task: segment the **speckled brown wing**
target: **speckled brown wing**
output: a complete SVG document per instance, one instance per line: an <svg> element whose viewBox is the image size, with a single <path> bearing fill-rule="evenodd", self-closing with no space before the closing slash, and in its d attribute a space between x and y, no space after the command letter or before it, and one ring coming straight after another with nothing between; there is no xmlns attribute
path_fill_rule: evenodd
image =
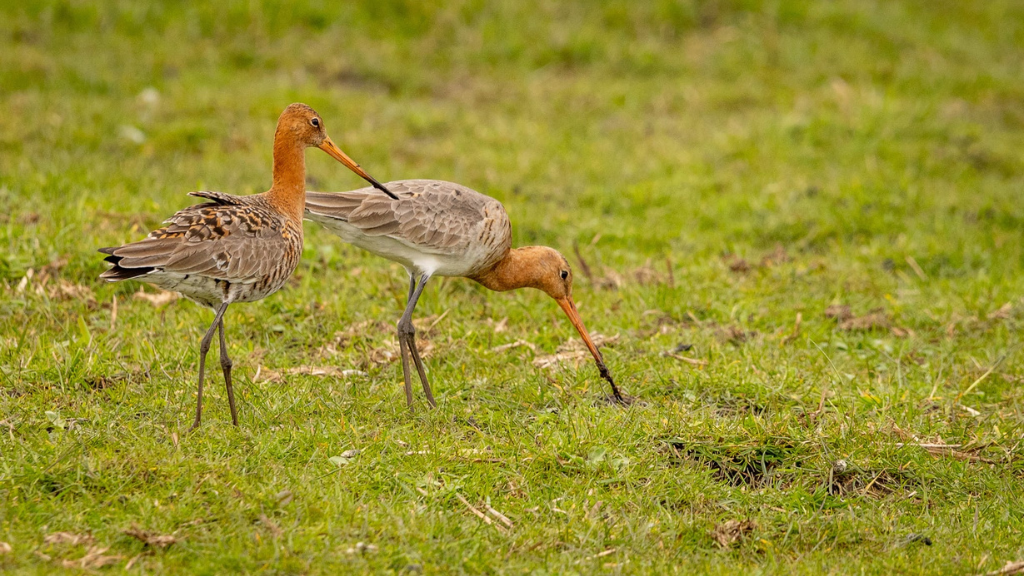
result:
<svg viewBox="0 0 1024 576"><path fill-rule="evenodd" d="M260 195L240 197L217 193L201 192L191 194L215 201L196 205L181 210L165 221L165 226L152 232L143 240L118 247L103 249L115 266L102 274L101 278L115 280L140 276L156 270L185 275L198 275L233 283L251 283L290 275L301 256L302 230L268 207Z"/></svg>
<svg viewBox="0 0 1024 576"><path fill-rule="evenodd" d="M487 247L496 254L503 254L510 248L511 238L510 222L504 208L498 201L459 184L433 180L405 180L386 183L387 188L400 197L396 201L370 188L334 193L307 192L306 207L308 214L342 220L369 236L387 236L401 241L422 251L443 254L460 253L477 246Z"/></svg>

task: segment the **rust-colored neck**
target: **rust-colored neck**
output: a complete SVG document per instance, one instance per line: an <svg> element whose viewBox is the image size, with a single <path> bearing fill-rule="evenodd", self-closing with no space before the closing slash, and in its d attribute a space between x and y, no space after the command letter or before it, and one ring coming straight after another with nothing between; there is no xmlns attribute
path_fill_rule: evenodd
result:
<svg viewBox="0 0 1024 576"><path fill-rule="evenodd" d="M511 249L504 257L491 267L471 277L475 281L494 291L505 291L528 287L537 287L537 276L533 269L533 261L532 254L536 246Z"/></svg>
<svg viewBox="0 0 1024 576"><path fill-rule="evenodd" d="M273 158L273 183L271 188L267 193L268 199L273 206L296 221L301 222L304 213L305 197L305 165L304 158L305 150L293 133L279 125L274 141Z"/></svg>

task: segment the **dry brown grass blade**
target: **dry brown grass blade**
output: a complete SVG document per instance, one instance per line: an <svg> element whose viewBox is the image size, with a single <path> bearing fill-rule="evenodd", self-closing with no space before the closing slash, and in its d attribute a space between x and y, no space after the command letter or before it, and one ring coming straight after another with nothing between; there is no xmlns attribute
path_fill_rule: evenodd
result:
<svg viewBox="0 0 1024 576"><path fill-rule="evenodd" d="M460 494L456 493L457 499L471 512L482 520L487 524L493 526L501 532L506 531L500 525L496 524L484 513L472 505Z"/></svg>
<svg viewBox="0 0 1024 576"><path fill-rule="evenodd" d="M118 299L115 293L112 297L110 313L109 328L112 332L116 329L116 325L118 312Z"/></svg>
<svg viewBox="0 0 1024 576"><path fill-rule="evenodd" d="M496 518L506 526L506 527L510 528L514 527L512 521L503 514L490 506L486 504L485 508L487 512Z"/></svg>
<svg viewBox="0 0 1024 576"><path fill-rule="evenodd" d="M44 543L51 544L63 544L76 545L93 544L94 538L88 534L79 534L68 532L55 532L44 537Z"/></svg>
<svg viewBox="0 0 1024 576"><path fill-rule="evenodd" d="M125 565L123 569L125 573L126 572L130 571L133 566L145 555L149 554L148 550L147 552L140 553L131 558Z"/></svg>
<svg viewBox="0 0 1024 576"><path fill-rule="evenodd" d="M594 280L592 270L580 252L578 241L574 240L573 243L573 250L580 264L580 268L589 284L594 285Z"/></svg>
<svg viewBox="0 0 1024 576"><path fill-rule="evenodd" d="M165 535L150 531L143 530L134 524L132 527L124 531L124 533L137 539L149 546L160 548L166 548L177 542L177 538L172 535Z"/></svg>
<svg viewBox="0 0 1024 576"><path fill-rule="evenodd" d="M905 260L917 276L922 280L927 281L928 278L924 271L913 257L914 256L906 255Z"/></svg>
<svg viewBox="0 0 1024 576"><path fill-rule="evenodd" d="M1005 576L1019 574L1024 574L1024 560L1018 561L1008 561L1004 567L998 570L989 572L978 576Z"/></svg>
<svg viewBox="0 0 1024 576"><path fill-rule="evenodd" d="M678 360L693 366L702 367L707 365L709 361L705 360L696 359L684 356L671 352L664 352L663 354L664 356Z"/></svg>
<svg viewBox="0 0 1024 576"><path fill-rule="evenodd" d="M119 555L108 556L104 554L110 547L91 546L85 555L80 558L73 560L64 559L61 563L63 567L72 569L77 568L87 570L94 570L120 561L123 557Z"/></svg>
<svg viewBox="0 0 1024 576"><path fill-rule="evenodd" d="M956 399L958 401L973 390L999 367L1008 356L1010 356L1010 352L1007 352L997 359L995 363L984 373L963 391L958 394Z"/></svg>

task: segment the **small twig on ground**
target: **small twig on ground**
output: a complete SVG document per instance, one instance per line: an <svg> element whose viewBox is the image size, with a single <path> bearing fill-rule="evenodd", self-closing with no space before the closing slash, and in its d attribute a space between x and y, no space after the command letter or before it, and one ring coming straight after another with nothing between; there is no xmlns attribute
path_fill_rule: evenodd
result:
<svg viewBox="0 0 1024 576"><path fill-rule="evenodd" d="M481 519L487 524L495 527L500 531L504 532L504 529L500 525L496 525L488 516L472 505L460 494L456 493L457 499L475 515Z"/></svg>
<svg viewBox="0 0 1024 576"><path fill-rule="evenodd" d="M504 524L509 528L513 527L512 521L503 514L493 508L489 505L486 505L485 508L487 512L496 518Z"/></svg>
<svg viewBox="0 0 1024 576"><path fill-rule="evenodd" d="M573 250L580 264L580 268L584 276L588 281L588 283L593 284L593 275L591 270L585 259L583 257L580 251L578 241L574 240L573 243Z"/></svg>

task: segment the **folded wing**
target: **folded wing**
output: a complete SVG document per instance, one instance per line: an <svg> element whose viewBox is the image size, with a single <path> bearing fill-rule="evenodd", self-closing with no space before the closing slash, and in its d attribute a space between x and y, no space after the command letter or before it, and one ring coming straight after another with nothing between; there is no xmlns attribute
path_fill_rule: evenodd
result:
<svg viewBox="0 0 1024 576"><path fill-rule="evenodd" d="M195 205L179 211L165 222L165 226L152 232L143 240L118 247L104 248L100 250L114 266L101 274L101 278L113 281L139 277L155 271L163 271L190 275L194 274L235 283L252 282L267 275L272 267L279 266L282 256L298 259L301 243L301 230L294 229L281 216L258 204L243 202L244 198L214 193L198 193L214 202Z"/></svg>
<svg viewBox="0 0 1024 576"><path fill-rule="evenodd" d="M432 180L406 180L387 183L387 187L398 196L396 201L371 188L333 193L307 192L306 205L307 216L316 221L327 219L343 220L367 236L389 236L419 250L447 254L463 250L483 234L505 232L510 226L504 209L498 201L455 183Z"/></svg>

